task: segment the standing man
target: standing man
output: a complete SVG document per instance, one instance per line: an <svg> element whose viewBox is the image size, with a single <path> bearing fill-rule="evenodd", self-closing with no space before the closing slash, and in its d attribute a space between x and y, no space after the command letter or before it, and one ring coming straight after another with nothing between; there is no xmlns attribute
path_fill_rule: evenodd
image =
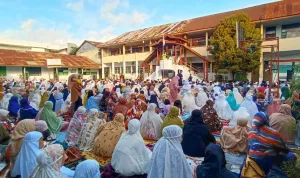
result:
<svg viewBox="0 0 300 178"><path fill-rule="evenodd" d="M183 86L183 79L182 70L179 70L178 74L177 75L179 78L178 83L179 81L179 86Z"/></svg>

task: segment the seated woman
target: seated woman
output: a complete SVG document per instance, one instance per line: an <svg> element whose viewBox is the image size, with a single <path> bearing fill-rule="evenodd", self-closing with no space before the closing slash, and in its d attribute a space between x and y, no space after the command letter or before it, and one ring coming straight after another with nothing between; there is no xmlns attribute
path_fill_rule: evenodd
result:
<svg viewBox="0 0 300 178"><path fill-rule="evenodd" d="M8 145L10 140L10 134L8 129L6 128L1 124L0 125L0 145ZM9 112L7 110L1 109L0 110L0 121L5 122L7 122L9 126L10 127L11 127L10 122L8 119Z"/></svg>
<svg viewBox="0 0 300 178"><path fill-rule="evenodd" d="M44 107L41 112L39 118L35 118L38 120L42 120L46 121L47 124L49 129L52 134L55 134L62 130L64 130L67 128L69 123L68 122L64 122L63 123L62 118L58 117L54 111L52 110L53 106L53 104L51 101L47 101L44 105Z"/></svg>
<svg viewBox="0 0 300 178"><path fill-rule="evenodd" d="M291 106L286 104L282 104L280 107L280 109L279 113L275 113L270 116L270 126L274 129L279 132L279 133L283 139L284 142L288 144L294 144L295 140L295 136L296 134L295 130L296 126L296 121L293 117L291 111Z"/></svg>
<svg viewBox="0 0 300 178"><path fill-rule="evenodd" d="M43 140L43 136L40 132L34 131L33 131L26 134L23 141L22 146L14 164L12 168L11 176L13 177L20 176L23 178L28 178L31 174L34 169L37 165L37 160L36 160L38 156L41 152L40 149L43 148L44 144Z"/></svg>
<svg viewBox="0 0 300 178"><path fill-rule="evenodd" d="M117 103L113 108L113 118L114 118L116 114L120 113L124 115L124 117L127 113L128 109L127 103L127 99L125 98L120 98Z"/></svg>
<svg viewBox="0 0 300 178"><path fill-rule="evenodd" d="M235 154L247 153L248 145L248 133L250 129L247 125L248 123L249 115L246 110L241 109L244 107L240 107L239 110L234 113L234 119L236 123L233 127L223 127L223 129L221 133L221 137L220 139L223 150L230 153Z"/></svg>
<svg viewBox="0 0 300 178"><path fill-rule="evenodd" d="M198 109L200 108L196 105L195 100L195 98L191 90L189 90L189 92L188 90L184 96L183 95L182 103L185 110L186 111L189 113L191 113L193 110Z"/></svg>
<svg viewBox="0 0 300 178"><path fill-rule="evenodd" d="M38 113L38 111L32 107L31 107L27 98L24 98L20 100L19 118L19 120L30 119L35 119L35 118Z"/></svg>
<svg viewBox="0 0 300 178"><path fill-rule="evenodd" d="M141 128L140 131L143 138L153 140L157 140L161 137L160 133L161 135L160 129L163 122L161 118L160 119L160 115L155 112L156 106L154 103L152 103L148 105L148 108L146 112L144 112L140 120L141 124Z"/></svg>
<svg viewBox="0 0 300 178"><path fill-rule="evenodd" d="M143 175L147 172L147 168L151 157L151 152L145 145L143 139L140 134L140 120L134 119L129 122L128 131L124 132L120 138L114 150L112 157L111 165L115 171L115 172L125 176Z"/></svg>
<svg viewBox="0 0 300 178"><path fill-rule="evenodd" d="M80 106L74 114L73 117L70 122L66 133L66 143L70 146L74 146L79 135L82 127L85 122L86 124L87 119L86 114L86 109L82 106Z"/></svg>
<svg viewBox="0 0 300 178"><path fill-rule="evenodd" d="M182 102L180 100L176 100L174 103L174 106L178 107L180 109L180 113L179 114L180 118L184 121L188 119L189 118L191 113L187 113L189 112L185 111L185 109L182 105Z"/></svg>
<svg viewBox="0 0 300 178"><path fill-rule="evenodd" d="M125 130L124 119L124 115L120 113L117 113L113 121L109 122L106 123L100 126L97 132L96 137L94 141L93 150L94 154L101 156L107 157L111 157L117 143L118 142L121 135Z"/></svg>
<svg viewBox="0 0 300 178"><path fill-rule="evenodd" d="M280 165L287 156L290 150L287 148L280 135L276 130L272 129L269 125L269 118L264 112L260 112L255 115L252 127L248 135L248 142L249 146L247 158L241 172L241 177L263 177L269 173L270 169L274 166Z"/></svg>
<svg viewBox="0 0 300 178"><path fill-rule="evenodd" d="M54 111L57 113L59 113L60 112L62 107L64 103L63 97L63 93L59 92L55 95L56 102L55 103L55 107Z"/></svg>
<svg viewBox="0 0 300 178"><path fill-rule="evenodd" d="M210 178L208 177L215 178L233 178L237 177L224 166L226 166L226 162L224 153L220 146L213 143L210 143L206 148L205 152L205 156L204 161L200 164L202 165L197 166L196 170L196 174L197 178Z"/></svg>
<svg viewBox="0 0 300 178"><path fill-rule="evenodd" d="M148 178L193 178L192 171L189 166L180 144L182 137L182 130L179 126L175 125L171 125L163 128L163 137L157 142L153 151L151 159L148 168Z"/></svg>
<svg viewBox="0 0 300 178"><path fill-rule="evenodd" d="M86 106L87 113L92 109L97 109L99 112L100 110L96 103L95 102L95 97L93 96L93 92L91 89L88 93L88 100Z"/></svg>
<svg viewBox="0 0 300 178"><path fill-rule="evenodd" d="M214 106L213 106L217 113L219 117L223 120L231 120L232 118L233 112L229 104L226 100L226 96L225 96L224 92L222 92L218 95L220 96L216 96L216 100Z"/></svg>
<svg viewBox="0 0 300 178"><path fill-rule="evenodd" d="M85 160L77 165L75 171L74 178L101 178L100 172L100 168L98 162L94 160Z"/></svg>
<svg viewBox="0 0 300 178"><path fill-rule="evenodd" d="M239 110L238 109L240 106L240 104L237 104L236 100L234 96L233 92L230 92L227 98L226 99L226 100L233 111Z"/></svg>
<svg viewBox="0 0 300 178"><path fill-rule="evenodd" d="M44 139L48 139L47 138L50 134L47 124L45 121L37 121L30 119L26 119L21 121L16 125L16 126L12 133L11 138L11 147L10 156L12 164L13 164L21 148L23 141L25 135L30 132L37 131L42 133Z"/></svg>
<svg viewBox="0 0 300 178"><path fill-rule="evenodd" d="M10 116L12 117L16 117L18 116L18 112L20 108L20 105L18 101L18 97L16 96L12 96L10 100L9 101L8 109L9 113Z"/></svg>
<svg viewBox="0 0 300 178"><path fill-rule="evenodd" d="M102 125L106 123L105 119L99 118L99 113L97 109L91 109L87 115L87 123L83 123L80 133L77 138L77 147L80 149L78 150L89 151L92 149L94 141L98 128Z"/></svg>
<svg viewBox="0 0 300 178"><path fill-rule="evenodd" d="M178 107L174 106L173 105L170 109L170 111L166 117L165 117L161 126L160 132L161 134L159 135L162 135L162 131L164 128L165 127L171 125L176 125L182 128L183 128L184 124L180 117L179 118L180 111Z"/></svg>
<svg viewBox="0 0 300 178"><path fill-rule="evenodd" d="M210 132L208 127L203 121L203 116L200 110L194 110L192 113L191 117L185 124L183 128L183 139L181 144L183 150L186 155L193 157L204 157L205 155L205 150L206 146L210 143L214 143L216 142L214 137Z"/></svg>
<svg viewBox="0 0 300 178"><path fill-rule="evenodd" d="M217 113L213 107L214 104L212 100L207 100L206 103L200 110L202 113L203 122L208 126L210 132L219 132L221 131L223 126L219 118Z"/></svg>
<svg viewBox="0 0 300 178"><path fill-rule="evenodd" d="M254 117L254 116L258 111L258 110L257 106L253 100L253 96L251 95L246 95L245 99L240 106L241 107L242 107L246 108L248 113L249 113L250 117L249 121L248 122L248 126L251 127L252 125L252 121Z"/></svg>
<svg viewBox="0 0 300 178"><path fill-rule="evenodd" d="M67 158L67 157L62 146L58 144L53 144L48 146L38 155L37 160L38 165L36 167L32 173L30 178L57 178L74 177L74 171L71 170L65 167L63 167L64 163Z"/></svg>
<svg viewBox="0 0 300 178"><path fill-rule="evenodd" d="M266 113L269 117L270 116L274 113L278 113L280 109L281 104L281 100L279 99L274 99L272 103L268 105Z"/></svg>
<svg viewBox="0 0 300 178"><path fill-rule="evenodd" d="M265 100L265 95L262 93L258 93L256 102L255 102L257 106L258 111L261 112L266 112L267 108L269 104L268 101Z"/></svg>
<svg viewBox="0 0 300 178"><path fill-rule="evenodd" d="M163 112L163 116L166 116L169 112L172 105L171 104L169 99L165 99L164 102Z"/></svg>

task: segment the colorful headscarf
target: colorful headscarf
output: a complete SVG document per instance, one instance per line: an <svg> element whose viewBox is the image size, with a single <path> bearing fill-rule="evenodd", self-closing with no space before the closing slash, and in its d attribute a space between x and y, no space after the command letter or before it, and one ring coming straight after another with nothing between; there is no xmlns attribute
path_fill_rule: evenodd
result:
<svg viewBox="0 0 300 178"><path fill-rule="evenodd" d="M232 110L234 111L238 110L238 109L240 106L240 104L237 104L236 100L234 96L233 92L230 92L228 98L227 96L226 100L229 104Z"/></svg>
<svg viewBox="0 0 300 178"><path fill-rule="evenodd" d="M269 119L267 115L263 112L258 112L260 113L255 114L253 121L252 126L248 135L249 153L249 157L255 160L264 171L267 172L271 168L274 155L272 154L276 149L282 149L286 148L285 143L284 143L282 138L278 132L270 127L269 124Z"/></svg>
<svg viewBox="0 0 300 178"><path fill-rule="evenodd" d="M16 117L18 113L19 108L20 110L20 105L18 101L18 97L16 96L12 96L10 100L9 101L8 109L9 113L11 116L15 116Z"/></svg>
<svg viewBox="0 0 300 178"><path fill-rule="evenodd" d="M92 96L88 99L86 106L87 113L88 112L92 109L98 109L96 110L100 111L99 108L95 102L95 98L96 97Z"/></svg>
<svg viewBox="0 0 300 178"><path fill-rule="evenodd" d="M57 117L56 113L52 110L53 106L53 103L51 101L47 101L44 105L44 107L40 115L40 120L45 120L47 123L49 129L51 133L56 133L60 131L62 125L62 121L61 118Z"/></svg>

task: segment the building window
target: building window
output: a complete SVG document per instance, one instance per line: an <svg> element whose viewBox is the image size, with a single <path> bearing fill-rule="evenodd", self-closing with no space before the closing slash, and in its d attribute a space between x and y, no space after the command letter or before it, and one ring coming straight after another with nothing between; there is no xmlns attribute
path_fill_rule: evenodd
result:
<svg viewBox="0 0 300 178"><path fill-rule="evenodd" d="M2 66L0 68L0 76L2 77L7 75L6 72L6 67Z"/></svg>
<svg viewBox="0 0 300 178"><path fill-rule="evenodd" d="M131 66L126 66L126 73L132 73L131 68Z"/></svg>
<svg viewBox="0 0 300 178"><path fill-rule="evenodd" d="M26 70L28 72L29 76L41 76L41 67L27 67Z"/></svg>
<svg viewBox="0 0 300 178"><path fill-rule="evenodd" d="M133 52L132 51L131 47L126 47L125 50L125 54L129 54Z"/></svg>
<svg viewBox="0 0 300 178"><path fill-rule="evenodd" d="M142 52L142 46L134 46L136 47L132 47L132 53L138 53Z"/></svg>
<svg viewBox="0 0 300 178"><path fill-rule="evenodd" d="M75 68L70 68L70 73L77 73L77 69Z"/></svg>
<svg viewBox="0 0 300 178"><path fill-rule="evenodd" d="M144 46L144 52L149 52L150 51L150 47L148 46Z"/></svg>
<svg viewBox="0 0 300 178"><path fill-rule="evenodd" d="M138 68L138 73L142 74L143 72L143 68L141 67Z"/></svg>
<svg viewBox="0 0 300 178"><path fill-rule="evenodd" d="M276 37L276 26L272 26L274 27L268 27L266 28L265 37L268 38L272 38Z"/></svg>
<svg viewBox="0 0 300 178"><path fill-rule="evenodd" d="M110 52L111 56L119 55L119 49L111 49Z"/></svg>
<svg viewBox="0 0 300 178"><path fill-rule="evenodd" d="M300 37L300 23L296 23L294 24L282 25L281 37L283 38L287 38Z"/></svg>
<svg viewBox="0 0 300 178"><path fill-rule="evenodd" d="M192 42L192 47L201 46L206 46L206 37L205 36L201 36L203 37L193 38L191 44Z"/></svg>
<svg viewBox="0 0 300 178"><path fill-rule="evenodd" d="M115 74L123 74L123 67L115 67Z"/></svg>
<svg viewBox="0 0 300 178"><path fill-rule="evenodd" d="M132 66L132 73L136 73L136 66Z"/></svg>
<svg viewBox="0 0 300 178"><path fill-rule="evenodd" d="M97 76L97 71L93 71L92 69L83 69L83 75L93 75Z"/></svg>
<svg viewBox="0 0 300 178"><path fill-rule="evenodd" d="M68 75L68 68L58 68L57 70L58 72L59 77L60 76L64 76Z"/></svg>

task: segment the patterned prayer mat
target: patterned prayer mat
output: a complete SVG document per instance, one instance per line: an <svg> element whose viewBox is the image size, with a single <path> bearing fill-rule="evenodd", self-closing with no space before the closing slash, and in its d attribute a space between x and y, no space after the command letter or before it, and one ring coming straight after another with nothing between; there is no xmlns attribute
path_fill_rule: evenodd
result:
<svg viewBox="0 0 300 178"><path fill-rule="evenodd" d="M99 156L94 154L95 153L89 152L83 152L81 153L84 158L87 159L93 159L97 161L101 167L103 167L110 163L111 162L111 158Z"/></svg>

